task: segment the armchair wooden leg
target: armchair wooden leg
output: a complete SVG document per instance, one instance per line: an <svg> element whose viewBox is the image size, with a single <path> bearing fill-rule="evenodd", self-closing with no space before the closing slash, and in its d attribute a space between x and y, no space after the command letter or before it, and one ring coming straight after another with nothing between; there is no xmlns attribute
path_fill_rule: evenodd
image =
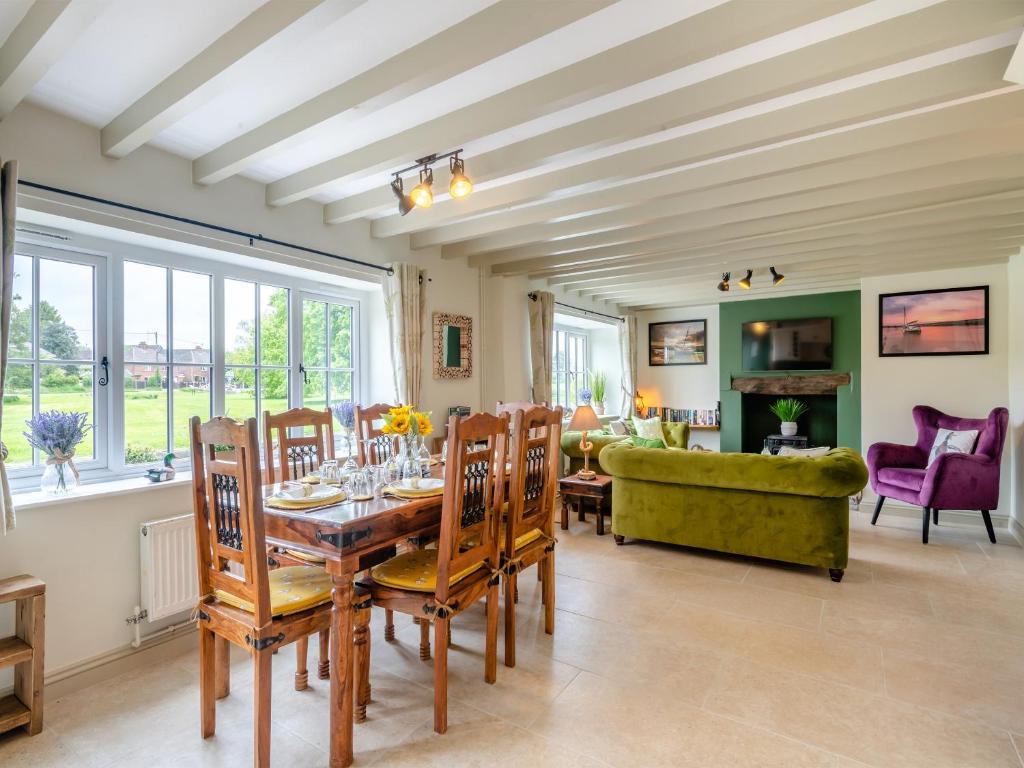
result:
<svg viewBox="0 0 1024 768"><path fill-rule="evenodd" d="M880 495L877 500L871 521L871 525L875 525L879 516L881 510L886 497Z"/></svg>
<svg viewBox="0 0 1024 768"><path fill-rule="evenodd" d="M439 618L434 620L435 642L434 675L434 729L439 735L447 732L447 665L449 620L445 618ZM424 620L420 626L426 626L429 632L430 623Z"/></svg>
<svg viewBox="0 0 1024 768"><path fill-rule="evenodd" d="M937 508L933 508L932 513L932 523L937 526L939 523L939 511Z"/></svg>
<svg viewBox="0 0 1024 768"><path fill-rule="evenodd" d="M230 689L230 643L226 638L215 636L215 650L216 668L215 672L216 682L216 698L221 699L225 698L229 695Z"/></svg>
<svg viewBox="0 0 1024 768"><path fill-rule="evenodd" d="M254 768L270 768L271 710L272 653L268 651L258 651L253 654L254 666L254 689L253 693L254 709L254 747L253 751L254 761Z"/></svg>
<svg viewBox="0 0 1024 768"><path fill-rule="evenodd" d="M926 544L928 543L929 531L929 527L931 512L929 507L923 507L922 543Z"/></svg>
<svg viewBox="0 0 1024 768"><path fill-rule="evenodd" d="M981 511L989 539L992 544L996 543L996 539L992 522L989 510L981 510Z"/></svg>
<svg viewBox="0 0 1024 768"><path fill-rule="evenodd" d="M504 657L504 664L508 667L514 667L516 662L515 658L516 614L515 596L516 588L516 574L505 575L504 580L505 593L504 598L504 636L505 640Z"/></svg>
<svg viewBox="0 0 1024 768"><path fill-rule="evenodd" d="M215 733L216 716L216 670L216 639L214 633L204 626L203 622L199 622L200 664L201 735L204 739L212 737Z"/></svg>
<svg viewBox="0 0 1024 768"><path fill-rule="evenodd" d="M318 675L319 679L329 680L330 676L329 634L330 634L329 628L319 632L319 654Z"/></svg>
<svg viewBox="0 0 1024 768"><path fill-rule="evenodd" d="M499 594L500 586L496 583L488 589L486 600L486 620L485 655L485 682L492 684L496 681L497 661L497 637Z"/></svg>
<svg viewBox="0 0 1024 768"><path fill-rule="evenodd" d="M294 683L295 690L300 691L305 690L308 686L308 673L307 666L308 644L308 637L304 636L295 641L296 663L296 669Z"/></svg>

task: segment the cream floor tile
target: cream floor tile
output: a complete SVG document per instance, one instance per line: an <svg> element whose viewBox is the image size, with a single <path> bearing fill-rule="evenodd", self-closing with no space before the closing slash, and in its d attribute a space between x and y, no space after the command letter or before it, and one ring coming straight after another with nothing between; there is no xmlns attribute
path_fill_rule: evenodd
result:
<svg viewBox="0 0 1024 768"><path fill-rule="evenodd" d="M1019 768L1019 762L1008 733L982 724L804 676L785 673L745 662L722 670L705 706L711 711L743 721L872 765L931 768L939 766L963 766Z"/></svg>
<svg viewBox="0 0 1024 768"><path fill-rule="evenodd" d="M656 768L667 767L734 768L741 765L786 768L836 766L835 755L709 713L679 700L672 685L641 685L613 681L583 672L541 716L531 729L558 744L621 768Z"/></svg>
<svg viewBox="0 0 1024 768"><path fill-rule="evenodd" d="M52 768L56 766L73 765L79 768L102 768L108 763L102 755L78 753L69 743L60 737L56 729L45 724L43 732L30 738L21 728L0 735L0 766L10 766L20 768Z"/></svg>
<svg viewBox="0 0 1024 768"><path fill-rule="evenodd" d="M680 602L723 611L748 618L779 623L809 629L817 629L820 624L823 603L822 599L777 589L771 589L745 584L736 584L715 579L707 579L680 590L677 597Z"/></svg>
<svg viewBox="0 0 1024 768"><path fill-rule="evenodd" d="M916 656L889 650L884 652L884 662L886 689L889 696L900 700L964 717L974 718L997 728L1024 733L1024 676L1012 675L1006 672L986 673L980 671L922 659ZM941 659L941 642L936 649L936 656Z"/></svg>
<svg viewBox="0 0 1024 768"><path fill-rule="evenodd" d="M676 598L665 595L665 590L654 588L646 581L632 582L622 585L601 584L572 577L559 575L556 581L556 605L559 609L612 623L634 626L643 626L657 617Z"/></svg>
<svg viewBox="0 0 1024 768"><path fill-rule="evenodd" d="M751 566L752 559L685 547L658 543L629 540L624 545L616 546L611 556L671 570L680 571L738 582L742 581Z"/></svg>
<svg viewBox="0 0 1024 768"><path fill-rule="evenodd" d="M716 610L681 602L677 603L663 611L660 617L652 617L652 623L663 636L676 642L723 654L741 654L748 643L753 621L742 617Z"/></svg>
<svg viewBox="0 0 1024 768"><path fill-rule="evenodd" d="M1015 733L1011 735L1012 739L1022 766L1024 766L1024 736Z"/></svg>

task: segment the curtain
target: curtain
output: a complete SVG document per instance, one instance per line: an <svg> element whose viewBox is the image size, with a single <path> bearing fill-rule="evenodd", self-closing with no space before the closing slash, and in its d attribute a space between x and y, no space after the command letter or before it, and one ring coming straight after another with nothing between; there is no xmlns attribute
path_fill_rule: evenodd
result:
<svg viewBox="0 0 1024 768"><path fill-rule="evenodd" d="M623 398L620 410L621 418L627 419L632 415L634 408L634 395L637 390L637 315L630 314L625 316L619 328L619 343L622 374L621 385Z"/></svg>
<svg viewBox="0 0 1024 768"><path fill-rule="evenodd" d="M18 168L15 160L0 164L0 427L2 427L2 403L7 365L8 345L10 331L13 273ZM0 530L5 534L15 527L15 512L8 481L5 463L8 454L7 447L0 441Z"/></svg>
<svg viewBox="0 0 1024 768"><path fill-rule="evenodd" d="M554 324L554 296L551 292L537 291L528 295L532 380L532 402L552 404L553 346Z"/></svg>
<svg viewBox="0 0 1024 768"><path fill-rule="evenodd" d="M386 274L384 280L384 295L394 380L396 402L404 404L419 406L422 365L422 344L424 303L420 269L416 265L405 263L390 264L393 274Z"/></svg>

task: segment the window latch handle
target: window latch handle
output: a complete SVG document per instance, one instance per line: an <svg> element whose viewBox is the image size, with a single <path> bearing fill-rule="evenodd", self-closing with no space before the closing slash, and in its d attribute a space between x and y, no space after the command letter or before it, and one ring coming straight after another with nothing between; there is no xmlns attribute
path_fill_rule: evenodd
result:
<svg viewBox="0 0 1024 768"><path fill-rule="evenodd" d="M308 377L308 373L304 365L300 362L299 370L303 377L303 384L307 386L309 382Z"/></svg>
<svg viewBox="0 0 1024 768"><path fill-rule="evenodd" d="M100 386L107 386L109 382L109 361L107 356L103 356L100 362L100 365L103 369L103 374L96 383Z"/></svg>

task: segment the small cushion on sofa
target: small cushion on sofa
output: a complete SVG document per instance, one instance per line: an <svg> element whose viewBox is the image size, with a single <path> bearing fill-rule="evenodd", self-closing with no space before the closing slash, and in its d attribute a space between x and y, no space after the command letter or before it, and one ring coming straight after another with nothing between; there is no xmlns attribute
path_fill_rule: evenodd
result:
<svg viewBox="0 0 1024 768"><path fill-rule="evenodd" d="M636 436L650 440L663 440L662 423L660 417L655 416L647 419L642 419L638 417L634 416L632 420L636 430Z"/></svg>
<svg viewBox="0 0 1024 768"><path fill-rule="evenodd" d="M956 431L943 428L939 428L937 432L929 455L928 464L932 463L941 455L945 453L958 453L969 454L973 453L979 432L978 430L968 430Z"/></svg>
<svg viewBox="0 0 1024 768"><path fill-rule="evenodd" d="M628 431L625 423L621 420L614 420L608 425L612 434L622 436L627 435Z"/></svg>
<svg viewBox="0 0 1024 768"><path fill-rule="evenodd" d="M633 445L646 448L662 449L666 448L666 443L661 439L647 439L639 436L631 438Z"/></svg>
<svg viewBox="0 0 1024 768"><path fill-rule="evenodd" d="M915 468L887 467L878 470L878 480L882 483L912 491L920 491L925 477L926 470Z"/></svg>
<svg viewBox="0 0 1024 768"><path fill-rule="evenodd" d="M781 446L776 455L781 456L790 456L819 457L827 455L830 450L830 446L825 446L802 449L795 448L791 446Z"/></svg>

